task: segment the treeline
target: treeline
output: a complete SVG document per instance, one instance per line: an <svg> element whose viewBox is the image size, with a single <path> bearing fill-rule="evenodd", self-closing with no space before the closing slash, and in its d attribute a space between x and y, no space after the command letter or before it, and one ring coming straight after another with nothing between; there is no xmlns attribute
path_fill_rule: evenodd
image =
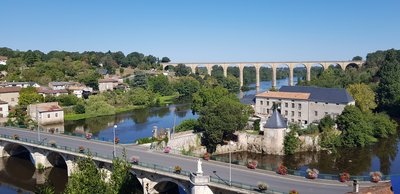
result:
<svg viewBox="0 0 400 194"><path fill-rule="evenodd" d="M34 81L42 84L46 84L51 81L79 81L97 89L97 80L100 76L96 69L106 69L111 75L122 67L131 67L146 70L160 68L159 62L169 62L169 57L164 57L161 59L151 55L147 55L137 52L133 52L126 55L122 51L114 52L103 52L87 51L83 52L51 51L47 53L44 53L38 50L19 51L4 47L0 49L0 56L4 56L8 58L7 65L0 67L0 70L4 70L7 71L7 75L4 79L8 81Z"/></svg>

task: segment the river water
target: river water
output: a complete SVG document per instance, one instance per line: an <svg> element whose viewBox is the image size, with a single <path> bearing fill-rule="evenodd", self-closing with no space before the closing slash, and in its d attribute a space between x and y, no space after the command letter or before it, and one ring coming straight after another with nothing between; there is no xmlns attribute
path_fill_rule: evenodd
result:
<svg viewBox="0 0 400 194"><path fill-rule="evenodd" d="M291 169L301 170L305 170L309 167L320 169L320 173L336 174L347 170L351 175L368 175L368 172L378 170L386 174L400 174L400 155L397 151L400 149L399 136L394 136L388 139L385 139L372 146L364 148L344 149L338 150L336 154L324 152L312 152L300 153L290 156L263 155L244 152L232 154L232 160L241 160L244 164L248 159L257 160L260 168L277 165L283 163ZM116 132L116 136L120 138L121 143L132 143L137 139L152 136L153 125L159 128L172 128L184 120L198 117L197 115L193 115L189 103L184 104L174 104L161 107L155 107L130 111L110 116L105 116L74 121L66 121L64 127L65 133L84 134L88 132L92 133L94 138L111 141L113 136L113 125L117 125ZM37 184L34 166L29 160L21 158L11 157L9 158L0 158L0 193L22 193L35 190L34 189ZM62 191L65 187L67 180L67 173L65 168L53 168L46 174L49 174L49 179L56 187L56 191ZM254 94L264 91L271 87L271 81L261 82L261 86L258 91L254 90L243 92L239 95L242 97L252 99ZM288 79L277 80L277 87L287 85ZM219 159L227 160L229 155L218 155ZM249 87L255 87L255 84L250 84ZM294 78L295 84L298 78Z"/></svg>

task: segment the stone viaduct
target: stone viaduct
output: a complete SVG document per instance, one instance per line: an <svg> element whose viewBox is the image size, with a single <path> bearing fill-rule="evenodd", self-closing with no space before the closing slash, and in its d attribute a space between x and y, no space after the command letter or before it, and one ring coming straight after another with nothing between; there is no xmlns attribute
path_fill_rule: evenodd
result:
<svg viewBox="0 0 400 194"><path fill-rule="evenodd" d="M366 62L364 61L300 61L296 62L227 62L197 63L189 62L191 63L161 63L164 71L169 66L175 67L179 64L183 64L191 68L191 73L196 73L196 67L206 67L208 75L211 75L212 70L213 66L219 66L223 68L224 76L227 77L228 67L238 67L240 74L239 78L240 80L240 86L243 86L243 71L245 66L254 66L256 71L256 87L260 87L260 68L265 66L271 68L272 68L272 86L276 88L276 71L278 67L285 66L289 69L289 81L288 85L293 87L293 71L295 67L300 65L305 67L307 72L306 80L309 81L311 80L311 68L315 65L322 66L325 71L329 66L334 65L338 65L344 71L348 65L354 65L359 68Z"/></svg>
<svg viewBox="0 0 400 194"><path fill-rule="evenodd" d="M255 193L254 191L233 187L223 184L210 181L210 176L206 176L202 174L195 173L185 174L177 174L159 167L148 165L132 165L130 172L135 176L143 189L143 194L153 194L162 192L162 186L169 182L175 183L187 193L192 194L233 193ZM42 165L46 168L57 166L66 166L68 177L72 174L76 168L76 164L75 161L79 158L87 156L82 153L78 153L71 150L42 145L1 137L0 138L0 157L16 156L22 154L28 154L31 161L37 169L32 178L26 182L43 184L46 178L46 171L43 173L38 173L38 166ZM112 159L96 156L94 154L93 159L97 166L107 174L107 179L111 176L112 163ZM5 173L5 166L4 162L0 162L0 173Z"/></svg>

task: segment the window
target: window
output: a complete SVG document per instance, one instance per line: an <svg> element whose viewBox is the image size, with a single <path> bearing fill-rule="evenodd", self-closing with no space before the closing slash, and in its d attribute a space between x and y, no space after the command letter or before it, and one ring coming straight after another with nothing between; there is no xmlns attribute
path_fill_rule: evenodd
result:
<svg viewBox="0 0 400 194"><path fill-rule="evenodd" d="M325 102L325 104L328 104L328 102Z"/></svg>
<svg viewBox="0 0 400 194"><path fill-rule="evenodd" d="M318 111L314 111L315 116L318 116Z"/></svg>
<svg viewBox="0 0 400 194"><path fill-rule="evenodd" d="M0 107L0 111L3 111L2 107Z"/></svg>
<svg viewBox="0 0 400 194"><path fill-rule="evenodd" d="M325 115L328 115L328 112L325 112Z"/></svg>
<svg viewBox="0 0 400 194"><path fill-rule="evenodd" d="M267 105L268 107L270 103L268 102L270 101L267 101Z"/></svg>
<svg viewBox="0 0 400 194"><path fill-rule="evenodd" d="M50 114L47 114L47 118L50 118Z"/></svg>
<svg viewBox="0 0 400 194"><path fill-rule="evenodd" d="M285 116L289 115L288 114L288 111L286 109L285 111Z"/></svg>
<svg viewBox="0 0 400 194"><path fill-rule="evenodd" d="M295 104L293 102L292 104L292 108L295 108Z"/></svg>
<svg viewBox="0 0 400 194"><path fill-rule="evenodd" d="M306 120L304 120L304 124L307 124L309 122Z"/></svg>
<svg viewBox="0 0 400 194"><path fill-rule="evenodd" d="M298 112L298 117L301 117L301 112Z"/></svg>
<svg viewBox="0 0 400 194"><path fill-rule="evenodd" d="M285 107L288 108L288 103L285 103Z"/></svg>
<svg viewBox="0 0 400 194"><path fill-rule="evenodd" d="M336 103L336 105L339 105L339 103Z"/></svg>
<svg viewBox="0 0 400 194"><path fill-rule="evenodd" d="M291 115L293 118L294 114L294 111L291 111Z"/></svg>
<svg viewBox="0 0 400 194"><path fill-rule="evenodd" d="M292 124L294 121L294 119L291 119Z"/></svg>
<svg viewBox="0 0 400 194"><path fill-rule="evenodd" d="M271 113L270 112L270 109L267 109L267 114Z"/></svg>
<svg viewBox="0 0 400 194"><path fill-rule="evenodd" d="M55 113L55 117L58 117L58 113Z"/></svg>
<svg viewBox="0 0 400 194"><path fill-rule="evenodd" d="M260 104L263 105L263 101L260 101Z"/></svg>
<svg viewBox="0 0 400 194"><path fill-rule="evenodd" d="M301 110L301 107L302 109L300 102L298 105L298 109Z"/></svg>
<svg viewBox="0 0 400 194"><path fill-rule="evenodd" d="M14 102L16 100L13 98L11 98L11 101Z"/></svg>

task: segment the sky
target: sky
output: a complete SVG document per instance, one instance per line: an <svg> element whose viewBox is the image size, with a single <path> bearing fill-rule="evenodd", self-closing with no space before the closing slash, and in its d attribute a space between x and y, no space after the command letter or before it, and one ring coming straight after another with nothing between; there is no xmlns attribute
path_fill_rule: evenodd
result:
<svg viewBox="0 0 400 194"><path fill-rule="evenodd" d="M348 60L357 55L364 57L371 52L400 47L400 0L230 0L203 0L199 1L181 0L115 0L111 1L99 0L0 0L0 47L7 47L22 50L39 50L46 52L53 50L78 51L121 51L126 54L135 51L160 57L167 56L174 62L188 62L281 61L319 60Z"/></svg>

